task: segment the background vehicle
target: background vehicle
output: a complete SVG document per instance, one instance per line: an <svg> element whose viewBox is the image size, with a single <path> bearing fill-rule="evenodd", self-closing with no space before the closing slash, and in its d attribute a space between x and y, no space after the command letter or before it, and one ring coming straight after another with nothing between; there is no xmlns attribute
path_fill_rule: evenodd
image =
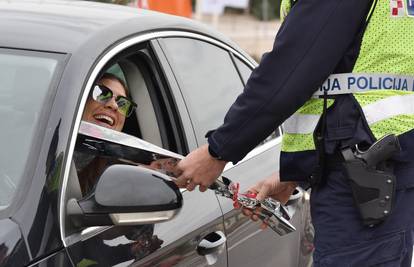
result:
<svg viewBox="0 0 414 267"><path fill-rule="evenodd" d="M73 159L82 113L91 86L102 71L114 65L125 79L138 106L136 113L126 121L125 132L163 148L183 155L205 142L204 133L220 124L225 112L242 89L255 63L231 41L201 25L185 19L130 8L85 2L7 2L0 2L0 113L2 119L0 163L0 266L123 266L131 264L135 266L275 266L303 266L308 263L311 248L302 246L307 239L301 231L309 226L305 194L301 190L290 203L296 212L291 222L298 228L297 232L281 237L269 230L262 231L233 207L231 202L216 195L212 192L177 192L184 199L181 211L169 221L160 223L155 220L140 226L110 226L111 222L90 219L89 226L78 225L70 218L71 208L70 200L81 201ZM241 183L242 190L267 176L277 168L281 130L276 128L275 133L237 164L226 168L225 176ZM205 239L218 246L206 252L199 249ZM125 178L117 172L113 179ZM150 198L159 199L161 194L153 194ZM104 210L105 216L115 211ZM121 205L120 210L129 208Z"/></svg>

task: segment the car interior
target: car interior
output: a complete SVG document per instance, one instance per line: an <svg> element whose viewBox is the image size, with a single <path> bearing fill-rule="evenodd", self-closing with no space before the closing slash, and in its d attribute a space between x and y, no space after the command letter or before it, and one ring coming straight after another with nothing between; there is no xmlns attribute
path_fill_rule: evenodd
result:
<svg viewBox="0 0 414 267"><path fill-rule="evenodd" d="M126 59L119 61L118 65L120 69L124 74L125 80L130 90L131 97L137 106L133 115L126 120L123 132L136 136L156 145L162 147L163 145L157 120L156 115L149 92L147 85L142 73L137 65Z"/></svg>

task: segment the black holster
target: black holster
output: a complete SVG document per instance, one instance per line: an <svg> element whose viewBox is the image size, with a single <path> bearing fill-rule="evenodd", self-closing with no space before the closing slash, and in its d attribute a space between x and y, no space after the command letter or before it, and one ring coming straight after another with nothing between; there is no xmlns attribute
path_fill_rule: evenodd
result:
<svg viewBox="0 0 414 267"><path fill-rule="evenodd" d="M394 136L389 135L381 139L371 146L366 152L362 152L348 148L341 151L344 158L344 165L347 176L351 183L354 201L359 211L364 225L373 226L382 222L391 214L394 200L396 184L396 177L393 172L393 165L389 159L394 153L400 150L398 139Z"/></svg>

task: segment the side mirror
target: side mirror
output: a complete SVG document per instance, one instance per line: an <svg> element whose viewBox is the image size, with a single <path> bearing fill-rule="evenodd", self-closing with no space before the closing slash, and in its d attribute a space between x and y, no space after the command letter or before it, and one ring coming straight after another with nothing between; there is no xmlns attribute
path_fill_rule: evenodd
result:
<svg viewBox="0 0 414 267"><path fill-rule="evenodd" d="M172 219L179 211L182 206L182 196L179 189L173 181L166 175L143 167L127 165L112 165L106 169L100 178L93 193L81 200L71 199L68 201L67 210L69 216L75 226L80 227L114 225L132 225L156 223Z"/></svg>

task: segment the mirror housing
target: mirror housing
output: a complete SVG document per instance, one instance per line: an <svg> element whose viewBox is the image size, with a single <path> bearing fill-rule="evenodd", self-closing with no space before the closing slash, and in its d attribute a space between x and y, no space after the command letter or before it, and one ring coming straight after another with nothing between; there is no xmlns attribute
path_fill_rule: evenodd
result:
<svg viewBox="0 0 414 267"><path fill-rule="evenodd" d="M67 211L70 218L74 225L78 227L117 225L132 225L156 223L172 219L179 211L182 206L182 196L179 189L169 176L163 174L143 167L127 165L116 164L109 167L103 172L94 190L91 194L80 200L70 199L67 204Z"/></svg>

